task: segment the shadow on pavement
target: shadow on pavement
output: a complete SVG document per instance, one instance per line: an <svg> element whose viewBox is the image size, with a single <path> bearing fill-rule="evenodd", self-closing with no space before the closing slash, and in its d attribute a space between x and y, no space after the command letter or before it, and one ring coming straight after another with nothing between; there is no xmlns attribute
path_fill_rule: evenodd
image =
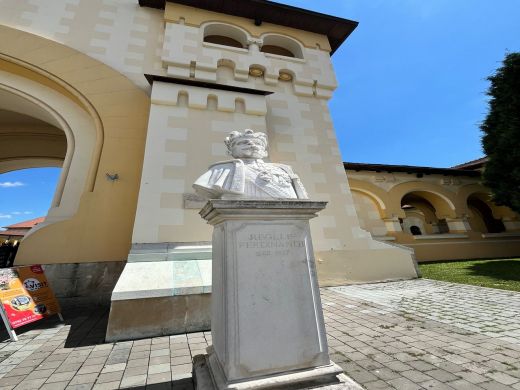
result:
<svg viewBox="0 0 520 390"><path fill-rule="evenodd" d="M15 329L17 335L21 336L26 333L35 330L41 330L53 328L58 327L63 325L63 324L56 315L52 317L47 319L41 320L37 322L31 323L22 327ZM2 321L0 319L0 342L8 341L10 338L6 329Z"/></svg>
<svg viewBox="0 0 520 390"><path fill-rule="evenodd" d="M24 334L33 331L44 330L68 325L69 329L65 344L65 348L73 348L100 344L104 343L105 336L108 320L109 306L105 305L91 305L83 303L79 303L75 300L60 300L64 322L61 322L57 316L53 316L21 327L15 330L18 336L22 339ZM9 340L9 336L2 322L0 332L0 343Z"/></svg>
<svg viewBox="0 0 520 390"><path fill-rule="evenodd" d="M144 386L120 387L120 390L124 389L139 390L181 390L193 390L194 388L193 382L191 378L186 378L188 379L183 379L174 381L151 384Z"/></svg>

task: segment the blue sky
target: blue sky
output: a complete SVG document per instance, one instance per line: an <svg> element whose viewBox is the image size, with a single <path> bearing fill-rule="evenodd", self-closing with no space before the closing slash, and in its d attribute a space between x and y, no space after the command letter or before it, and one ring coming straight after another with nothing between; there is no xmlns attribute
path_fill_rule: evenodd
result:
<svg viewBox="0 0 520 390"><path fill-rule="evenodd" d="M46 215L52 199L61 169L59 168L39 168L35 169L28 169L11 172L0 175L0 227L11 225L18 222L35 218Z"/></svg>
<svg viewBox="0 0 520 390"><path fill-rule="evenodd" d="M304 0L286 0L288 4L358 21L359 26L332 57L339 84L330 106L340 147L344 161L446 167L481 157L479 124L485 116L487 109L485 92L488 86L486 79L500 64L507 50L520 52L520 2L516 0L332 0L326 1Z"/></svg>
<svg viewBox="0 0 520 390"><path fill-rule="evenodd" d="M330 105L340 148L344 161L446 167L481 157L480 134L478 126L487 112L485 92L488 86L486 79L499 65L507 51L520 51L520 2L515 0L285 0L288 4L358 21L359 26L334 55L333 60L339 84ZM44 215L50 204L60 171L53 168L41 168L36 170L26 170L0 175L0 227Z"/></svg>

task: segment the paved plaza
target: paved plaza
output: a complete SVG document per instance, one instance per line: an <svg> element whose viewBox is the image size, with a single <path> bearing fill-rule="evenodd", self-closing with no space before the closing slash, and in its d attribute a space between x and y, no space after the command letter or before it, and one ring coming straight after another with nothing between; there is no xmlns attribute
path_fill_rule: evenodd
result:
<svg viewBox="0 0 520 390"><path fill-rule="evenodd" d="M348 375L368 389L520 389L520 293L433 281L423 279L410 281L359 285L321 289L322 299L332 359L344 368ZM207 345L211 344L211 334L204 332L115 343L102 343L107 322L108 308L100 307L93 308L77 305L64 305L65 326L53 318L21 329L20 342L10 343L4 331L0 348L0 389L162 389L192 389L191 372L191 360L193 356L204 352Z"/></svg>

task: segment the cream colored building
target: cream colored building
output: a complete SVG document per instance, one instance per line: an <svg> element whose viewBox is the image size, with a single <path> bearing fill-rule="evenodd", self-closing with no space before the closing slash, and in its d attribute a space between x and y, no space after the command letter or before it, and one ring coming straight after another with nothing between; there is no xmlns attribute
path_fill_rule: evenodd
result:
<svg viewBox="0 0 520 390"><path fill-rule="evenodd" d="M312 199L329 201L327 208L311 224L320 281L323 285L417 277L412 251L375 240L360 226L352 193L346 178L328 106L337 84L330 57L356 27L356 22L273 3L249 0L223 2L146 0L0 0L0 173L29 167L58 166L63 170L47 218L24 238L16 260L17 264L43 263L59 296L95 295L101 299L108 298L127 260L140 270L139 277L153 283L160 279L166 284L188 271L170 258L171 248L202 247L210 241L211 228L197 215L201 205L190 185L213 162L227 159L223 139L229 131L250 128L269 134L271 161L288 164L298 172ZM168 301L175 293L171 287L153 290L155 295L131 295L133 305L154 298ZM200 263L196 271L207 274L206 266ZM200 294L210 292L201 287Z"/></svg>
<svg viewBox="0 0 520 390"><path fill-rule="evenodd" d="M425 167L351 163L344 163L361 227L370 232L375 239L405 246L412 248L418 261L511 257L520 255L520 216L505 206L498 207L491 201L491 191L480 183L480 172L485 162L481 159L470 163L447 169Z"/></svg>

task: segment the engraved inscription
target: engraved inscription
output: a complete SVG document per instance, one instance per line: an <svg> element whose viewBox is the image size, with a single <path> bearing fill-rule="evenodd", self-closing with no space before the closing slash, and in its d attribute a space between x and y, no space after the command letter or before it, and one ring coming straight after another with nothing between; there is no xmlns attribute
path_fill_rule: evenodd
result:
<svg viewBox="0 0 520 390"><path fill-rule="evenodd" d="M269 256L273 255L278 256L287 256L292 248L300 248L305 247L305 242L297 234L289 233L255 233L253 234L248 234L245 240L238 240L238 248L250 252L258 257Z"/></svg>

